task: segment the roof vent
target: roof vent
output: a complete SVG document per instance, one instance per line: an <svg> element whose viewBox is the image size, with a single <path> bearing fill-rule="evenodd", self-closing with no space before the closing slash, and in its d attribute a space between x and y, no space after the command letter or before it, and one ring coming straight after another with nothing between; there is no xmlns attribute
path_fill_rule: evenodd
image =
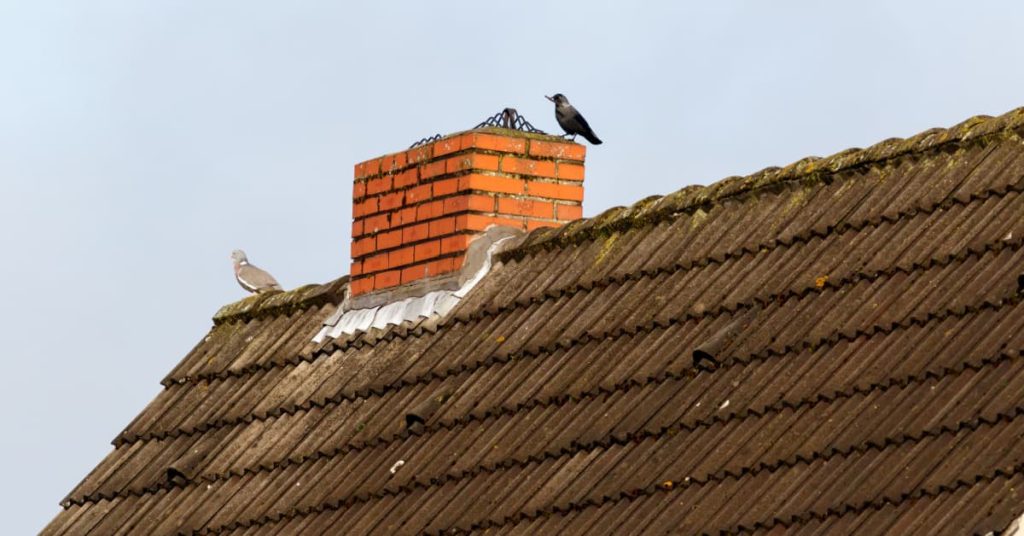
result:
<svg viewBox="0 0 1024 536"><path fill-rule="evenodd" d="M1024 293L1024 273L1023 273L1019 275L1018 274L1017 283L1017 292L1020 293Z"/></svg>
<svg viewBox="0 0 1024 536"><path fill-rule="evenodd" d="M167 482L172 484L183 485L194 480L197 475L197 469L200 464L205 458L205 454L201 453L198 449L192 449L176 460L167 468L166 473Z"/></svg>
<svg viewBox="0 0 1024 536"><path fill-rule="evenodd" d="M740 313L724 327L715 333L693 351L693 367L698 368L705 368L712 370L718 368L726 351L738 340L740 335L748 328L760 307L758 305L745 313Z"/></svg>
<svg viewBox="0 0 1024 536"><path fill-rule="evenodd" d="M720 363L719 358L722 354L722 352L733 340L738 332L739 323L739 319L736 319L717 332L693 351L693 366L697 368L705 368L716 369Z"/></svg>
<svg viewBox="0 0 1024 536"><path fill-rule="evenodd" d="M405 416L406 429L410 430L422 428L430 418L451 396L447 393L442 393L422 401L412 408Z"/></svg>

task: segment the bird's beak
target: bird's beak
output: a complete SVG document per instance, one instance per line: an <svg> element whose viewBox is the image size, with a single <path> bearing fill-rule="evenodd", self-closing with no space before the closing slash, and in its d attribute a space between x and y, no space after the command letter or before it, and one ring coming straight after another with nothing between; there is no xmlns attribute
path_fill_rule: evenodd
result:
<svg viewBox="0 0 1024 536"><path fill-rule="evenodd" d="M554 102L554 99L553 98L549 96L545 96L546 99L552 102Z"/></svg>

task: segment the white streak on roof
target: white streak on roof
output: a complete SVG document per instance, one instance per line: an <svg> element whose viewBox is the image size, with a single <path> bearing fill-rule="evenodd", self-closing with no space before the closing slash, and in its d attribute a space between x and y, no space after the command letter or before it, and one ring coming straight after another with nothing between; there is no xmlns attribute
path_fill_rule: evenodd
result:
<svg viewBox="0 0 1024 536"><path fill-rule="evenodd" d="M1006 529L1003 534L1006 536L1024 536L1024 530L1022 530L1022 525L1024 525L1024 514L1014 520Z"/></svg>
<svg viewBox="0 0 1024 536"><path fill-rule="evenodd" d="M459 289L455 291L454 296L461 299L490 271L492 264L492 257L502 243L513 237L507 237L498 240L489 246L483 264L473 277L469 280Z"/></svg>

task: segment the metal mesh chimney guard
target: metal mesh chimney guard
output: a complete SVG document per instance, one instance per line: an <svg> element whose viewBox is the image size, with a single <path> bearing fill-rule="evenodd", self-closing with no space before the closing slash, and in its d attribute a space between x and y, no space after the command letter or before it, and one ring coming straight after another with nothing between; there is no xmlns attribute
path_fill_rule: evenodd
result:
<svg viewBox="0 0 1024 536"><path fill-rule="evenodd" d="M512 109L506 109L472 130L423 140L409 149L359 163L354 168L351 286L352 297L460 270L470 242L493 224L529 231L539 227L559 226L582 217L585 146L537 131Z"/></svg>

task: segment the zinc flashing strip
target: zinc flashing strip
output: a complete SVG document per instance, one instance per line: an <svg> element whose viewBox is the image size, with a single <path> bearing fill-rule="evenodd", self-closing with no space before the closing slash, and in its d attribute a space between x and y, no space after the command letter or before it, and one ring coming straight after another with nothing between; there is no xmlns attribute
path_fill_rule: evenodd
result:
<svg viewBox="0 0 1024 536"><path fill-rule="evenodd" d="M314 343L320 344L327 340L369 331L373 329L385 329L391 326L400 326L432 318L440 320L447 316L458 304L489 272L493 264L492 258L503 248L521 234L503 233L508 235L496 239L488 245L481 263L476 269L468 263L463 268L465 279L457 289L451 290L446 289L431 291L421 296L411 297L379 306L355 309L347 309L343 307L325 321L323 326L313 338Z"/></svg>

